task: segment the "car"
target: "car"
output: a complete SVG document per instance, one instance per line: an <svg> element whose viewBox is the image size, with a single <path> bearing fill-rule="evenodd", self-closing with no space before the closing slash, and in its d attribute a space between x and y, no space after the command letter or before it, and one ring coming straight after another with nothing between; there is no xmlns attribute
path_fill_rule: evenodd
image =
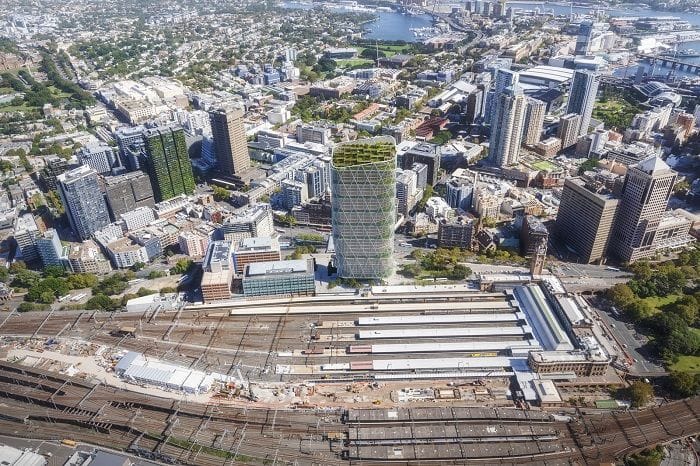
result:
<svg viewBox="0 0 700 466"><path fill-rule="evenodd" d="M628 345L626 344L621 345L624 347L622 348L628 348Z"/></svg>
<svg viewBox="0 0 700 466"><path fill-rule="evenodd" d="M616 328L616 325L613 323L610 324L612 328Z"/></svg>

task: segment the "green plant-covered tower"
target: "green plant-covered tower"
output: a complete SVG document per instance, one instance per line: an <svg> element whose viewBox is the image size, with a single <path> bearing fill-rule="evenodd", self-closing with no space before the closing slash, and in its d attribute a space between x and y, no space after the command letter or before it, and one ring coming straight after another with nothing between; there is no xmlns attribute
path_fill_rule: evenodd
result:
<svg viewBox="0 0 700 466"><path fill-rule="evenodd" d="M182 194L190 195L194 192L195 184L191 165L187 150L183 128L176 126L149 128L144 133L148 172L153 186L156 199L159 202L167 200Z"/></svg>
<svg viewBox="0 0 700 466"><path fill-rule="evenodd" d="M382 136L339 144L335 146L332 159L332 222L336 261L339 277L358 279L382 279L391 275L394 268L393 252L394 242L394 228L396 220L396 187L395 183L396 155L395 140L391 137Z"/></svg>

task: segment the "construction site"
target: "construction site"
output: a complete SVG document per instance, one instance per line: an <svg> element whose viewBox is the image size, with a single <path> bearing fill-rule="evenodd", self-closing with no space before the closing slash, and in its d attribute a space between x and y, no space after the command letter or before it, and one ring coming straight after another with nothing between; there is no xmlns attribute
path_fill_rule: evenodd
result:
<svg viewBox="0 0 700 466"><path fill-rule="evenodd" d="M568 409L562 388L575 386L592 396L610 397L602 388L624 384L612 365L624 360L583 300L557 294L556 284L537 283L488 291L457 285L425 287L380 287L352 293L187 307L168 312L156 306L141 311L106 314L93 312L9 313L0 316L0 392L3 409L0 433L50 439L64 438L126 450L143 457L175 464L264 464L419 463L505 460L512 463L597 464L663 441L700 433L697 398L639 412L579 411Z"/></svg>

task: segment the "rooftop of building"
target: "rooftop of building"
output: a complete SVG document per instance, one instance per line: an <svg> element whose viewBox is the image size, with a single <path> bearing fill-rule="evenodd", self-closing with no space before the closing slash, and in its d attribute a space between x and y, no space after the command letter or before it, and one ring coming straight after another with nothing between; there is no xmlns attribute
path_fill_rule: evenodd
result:
<svg viewBox="0 0 700 466"><path fill-rule="evenodd" d="M240 241L236 249L236 252L249 252L272 251L279 250L279 244L276 238L268 237L253 237L251 238L246 238Z"/></svg>
<svg viewBox="0 0 700 466"><path fill-rule="evenodd" d="M519 72L520 79L527 78L551 80L560 83L564 83L571 80L573 78L574 70L558 67L543 65L539 65L529 69Z"/></svg>
<svg viewBox="0 0 700 466"><path fill-rule="evenodd" d="M337 168L345 168L360 165L376 163L389 162L395 160L396 154L396 148L395 141L392 137L386 136L375 137L337 144L334 148L332 159L333 166Z"/></svg>
<svg viewBox="0 0 700 466"><path fill-rule="evenodd" d="M108 176L104 177L104 181L106 186L112 186L121 183L139 178L145 177L149 176L144 172L140 171L136 171L130 172L119 175L113 176Z"/></svg>
<svg viewBox="0 0 700 466"><path fill-rule="evenodd" d="M670 167L661 159L655 155L652 155L643 160L636 165L635 168L649 174L670 170Z"/></svg>
<svg viewBox="0 0 700 466"><path fill-rule="evenodd" d="M546 227L543 223L539 218L532 215L527 215L526 218L528 229L532 232L542 234L548 234L548 231Z"/></svg>
<svg viewBox="0 0 700 466"><path fill-rule="evenodd" d="M61 182L65 183L74 181L83 177L98 174L95 170L86 165L82 165L73 169L62 174L58 175L57 179Z"/></svg>
<svg viewBox="0 0 700 466"><path fill-rule="evenodd" d="M221 241L214 241L210 242L206 258L204 262L205 264L225 262L229 261L231 256L232 246L231 242L223 240Z"/></svg>
<svg viewBox="0 0 700 466"><path fill-rule="evenodd" d="M113 253L123 253L127 252L136 251L142 248L142 246L134 242L131 238L127 237L123 237L109 243L107 246Z"/></svg>
<svg viewBox="0 0 700 466"><path fill-rule="evenodd" d="M25 214L17 217L15 224L15 233L23 231L38 231L38 227L33 215L29 213Z"/></svg>
<svg viewBox="0 0 700 466"><path fill-rule="evenodd" d="M292 260L272 261L255 263L247 265L245 271L245 277L255 277L266 276L285 275L303 273L313 273L313 260L300 259L298 260Z"/></svg>

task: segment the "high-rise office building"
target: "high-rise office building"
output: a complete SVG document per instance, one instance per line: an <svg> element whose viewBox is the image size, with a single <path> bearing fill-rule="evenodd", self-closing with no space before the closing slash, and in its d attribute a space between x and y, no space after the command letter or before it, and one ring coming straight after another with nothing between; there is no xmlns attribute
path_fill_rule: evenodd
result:
<svg viewBox="0 0 700 466"><path fill-rule="evenodd" d="M654 155L629 168L622 188L620 209L615 224L612 241L614 253L623 261L630 262L653 255L655 251L654 243L657 228L666 208L678 174L669 168L666 163Z"/></svg>
<svg viewBox="0 0 700 466"><path fill-rule="evenodd" d="M128 212L140 207L153 207L155 203L153 190L151 185L151 181L146 173L139 171L135 171L126 174L112 177L105 177L105 188L107 201L114 220L118 219L120 215Z"/></svg>
<svg viewBox="0 0 700 466"><path fill-rule="evenodd" d="M270 236L274 233L273 214L270 204L262 203L253 206L245 211L223 221L220 231L226 240L232 241L236 243L244 239L252 237Z"/></svg>
<svg viewBox="0 0 700 466"><path fill-rule="evenodd" d="M393 251L394 243L394 225L396 221L396 191L395 178L396 156L395 140L390 137L382 136L338 144L333 150L332 163L332 227L338 276L345 278L372 279L389 277L394 269Z"/></svg>
<svg viewBox="0 0 700 466"><path fill-rule="evenodd" d="M411 170L397 170L396 182L397 202L397 209L399 213L407 217L415 205L417 201L416 195L417 191L417 174Z"/></svg>
<svg viewBox="0 0 700 466"><path fill-rule="evenodd" d="M17 251L25 262L31 262L35 260L39 257L36 244L36 240L40 237L41 233L32 214L28 213L16 217L14 228L14 238L17 245Z"/></svg>
<svg viewBox="0 0 700 466"><path fill-rule="evenodd" d="M139 158L136 156L141 153L145 148L145 140L143 136L145 128L142 126L121 128L115 131L114 136L119 148L119 154L121 158L127 166L129 170L137 170L141 168Z"/></svg>
<svg viewBox="0 0 700 466"><path fill-rule="evenodd" d="M111 172L113 168L120 165L119 159L114 149L108 145L104 144L95 144L86 146L80 148L76 153L78 160L81 165L86 165L93 169L100 174L106 174Z"/></svg>
<svg viewBox="0 0 700 466"><path fill-rule="evenodd" d="M515 88L519 83L519 73L506 68L496 68L494 71L494 77L492 89L487 97L486 110L486 119L493 126L495 115L496 107L499 101L500 96L509 88Z"/></svg>
<svg viewBox="0 0 700 466"><path fill-rule="evenodd" d="M50 155L45 158L46 165L41 175L41 178L48 190L56 190L56 180L59 175L66 172L69 168L68 162L64 159L55 155Z"/></svg>
<svg viewBox="0 0 700 466"><path fill-rule="evenodd" d="M579 132L581 136L587 134L600 81L600 76L595 73L583 70L575 70L568 101L567 113L574 113L581 116Z"/></svg>
<svg viewBox="0 0 700 466"><path fill-rule="evenodd" d="M193 193L195 186L194 179L185 141L184 129L177 126L167 126L163 127L150 128L144 131L144 137L146 141L146 150L148 170L157 202L165 201L182 194L188 195Z"/></svg>
<svg viewBox="0 0 700 466"><path fill-rule="evenodd" d="M68 247L64 248L55 229L49 229L36 239L36 246L44 267L51 266L59 266L64 267L66 264L68 252Z"/></svg>
<svg viewBox="0 0 700 466"><path fill-rule="evenodd" d="M440 146L426 142L422 142L410 148L403 154L402 165L402 169L411 169L415 163L424 164L427 168L427 183L433 186L439 181L439 172L441 161L441 150Z"/></svg>
<svg viewBox="0 0 700 466"><path fill-rule="evenodd" d="M516 86L515 88L508 88L499 96L492 122L489 152L489 156L495 165L502 167L514 164L518 161L526 110L526 100L520 88Z"/></svg>
<svg viewBox="0 0 700 466"><path fill-rule="evenodd" d="M576 144L579 137L579 129L581 118L579 114L571 113L561 117L560 119L558 131L558 136L561 141L561 147L563 150L573 146Z"/></svg>
<svg viewBox="0 0 700 466"><path fill-rule="evenodd" d="M571 249L577 252L579 261L586 263L602 262L606 255L612 228L618 208L619 202L609 191L593 185L589 185L580 177L566 179L563 189L555 226L556 235Z"/></svg>
<svg viewBox="0 0 700 466"><path fill-rule="evenodd" d="M97 231L107 226L110 222L109 212L103 195L100 189L97 172L87 166L82 166L58 176L58 190L72 230L80 240L87 240Z"/></svg>
<svg viewBox="0 0 700 466"><path fill-rule="evenodd" d="M583 21L580 23L575 48L575 55L587 55L589 50L592 37L593 33L593 23L590 21Z"/></svg>
<svg viewBox="0 0 700 466"><path fill-rule="evenodd" d="M542 101L532 98L526 98L527 105L523 131L523 136L522 143L525 145L536 145L540 140L542 135L545 115L546 115L546 103Z"/></svg>
<svg viewBox="0 0 700 466"><path fill-rule="evenodd" d="M209 112L210 121L213 137L218 170L222 174L228 176L237 175L250 167L250 158L248 150L244 122L244 112L241 108L229 105Z"/></svg>

